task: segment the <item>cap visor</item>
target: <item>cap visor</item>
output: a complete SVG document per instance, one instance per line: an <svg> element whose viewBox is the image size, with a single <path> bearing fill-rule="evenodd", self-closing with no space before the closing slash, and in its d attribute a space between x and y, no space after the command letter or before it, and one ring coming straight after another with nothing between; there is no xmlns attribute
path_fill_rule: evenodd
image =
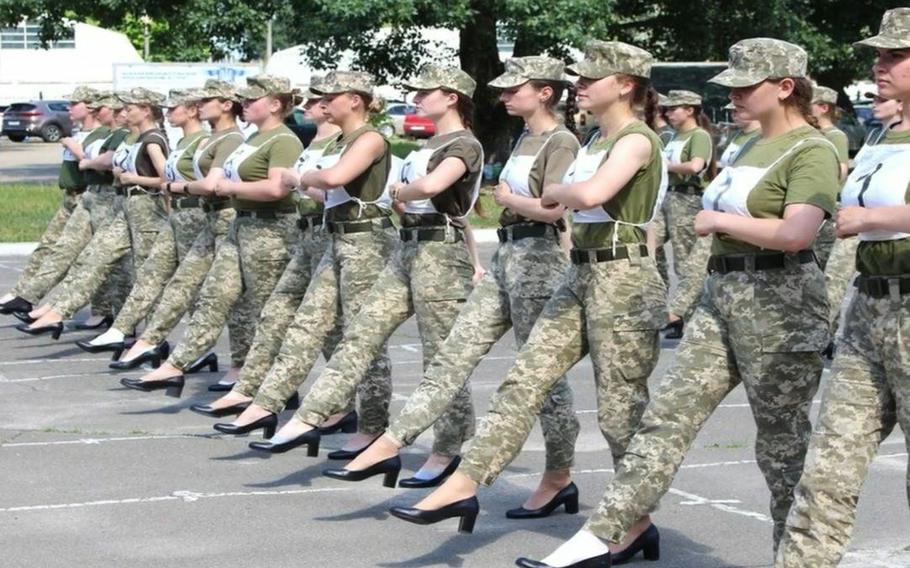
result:
<svg viewBox="0 0 910 568"><path fill-rule="evenodd" d="M518 74L512 73L505 73L488 82L488 86L500 89L507 89L520 86L529 81L529 79Z"/></svg>
<svg viewBox="0 0 910 568"><path fill-rule="evenodd" d="M747 87L759 84L768 77L757 78L754 76L750 76L729 68L708 80L708 82L731 88Z"/></svg>
<svg viewBox="0 0 910 568"><path fill-rule="evenodd" d="M864 47L888 49L905 49L910 48L910 40L891 37L881 35L877 35L854 43L854 47Z"/></svg>
<svg viewBox="0 0 910 568"><path fill-rule="evenodd" d="M605 74L596 70L595 66L591 62L585 61L580 61L566 67L566 73L570 75L583 77L591 79L599 79L608 76L609 74Z"/></svg>

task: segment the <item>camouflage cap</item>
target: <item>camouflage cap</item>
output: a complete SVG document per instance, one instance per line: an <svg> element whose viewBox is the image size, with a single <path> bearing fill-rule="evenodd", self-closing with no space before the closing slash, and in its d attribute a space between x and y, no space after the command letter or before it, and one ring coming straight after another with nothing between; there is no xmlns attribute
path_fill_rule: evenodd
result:
<svg viewBox="0 0 910 568"><path fill-rule="evenodd" d="M348 92L355 92L362 93L373 96L374 82L374 78L369 73L362 71L331 71L324 76L321 82L317 85L310 87L310 91L319 96L338 94Z"/></svg>
<svg viewBox="0 0 910 568"><path fill-rule="evenodd" d="M236 86L229 82L217 79L208 79L201 88L202 98L215 98L239 102L239 98L236 92Z"/></svg>
<svg viewBox="0 0 910 568"><path fill-rule="evenodd" d="M167 100L161 105L167 108L173 108L177 106L184 105L182 106L193 105L204 98L202 89L173 89L169 91Z"/></svg>
<svg viewBox="0 0 910 568"><path fill-rule="evenodd" d="M653 56L648 52L640 48L622 42L612 41L590 40L585 46L584 59L566 67L567 73L592 79L600 79L615 74L626 74L646 78L650 78Z"/></svg>
<svg viewBox="0 0 910 568"><path fill-rule="evenodd" d="M886 11L882 19L878 35L854 43L855 46L889 49L897 49L910 48L910 7L901 7Z"/></svg>
<svg viewBox="0 0 910 568"><path fill-rule="evenodd" d="M443 66L432 64L428 64L423 66L417 76L403 85L407 90L425 90L444 89L461 93L469 98L473 96L476 86L476 81L464 71L457 67L451 66Z"/></svg>
<svg viewBox="0 0 910 568"><path fill-rule="evenodd" d="M661 93L657 93L658 99L658 107L665 107L667 106L666 101L667 103L668 97L667 96Z"/></svg>
<svg viewBox="0 0 910 568"><path fill-rule="evenodd" d="M504 73L488 83L491 87L503 89L518 87L531 80L567 82L565 75L565 64L560 60L544 56L530 56L506 59Z"/></svg>
<svg viewBox="0 0 910 568"><path fill-rule="evenodd" d="M75 88L71 94L64 96L64 99L73 102L80 102L91 103L100 93L95 89L85 85L80 85Z"/></svg>
<svg viewBox="0 0 910 568"><path fill-rule="evenodd" d="M814 85L813 89L812 102L815 103L826 103L834 105L837 105L838 94L835 90L825 86Z"/></svg>
<svg viewBox="0 0 910 568"><path fill-rule="evenodd" d="M163 104L166 98L165 96L157 92L141 87L136 87L124 92L118 93L118 97L126 104L135 104L153 106L159 106Z"/></svg>
<svg viewBox="0 0 910 568"><path fill-rule="evenodd" d="M96 98L91 102L87 104L89 108L95 110L106 107L116 110L122 109L124 105L122 101L117 96L113 91L100 91L96 94Z"/></svg>
<svg viewBox="0 0 910 568"><path fill-rule="evenodd" d="M285 77L267 74L260 74L255 76L246 77L247 86L235 90L236 96L241 99L248 100L259 99L266 96L295 95L298 91L292 87L289 79Z"/></svg>
<svg viewBox="0 0 910 568"><path fill-rule="evenodd" d="M751 38L736 43L730 48L728 68L708 81L732 88L754 86L766 80L788 77L806 77L808 57L806 51L800 46L773 38Z"/></svg>
<svg viewBox="0 0 910 568"><path fill-rule="evenodd" d="M309 86L304 90L302 90L302 95L308 99L314 99L322 96L313 90L315 89L319 89L323 82L325 76L319 75L312 75L311 77Z"/></svg>
<svg viewBox="0 0 910 568"><path fill-rule="evenodd" d="M686 90L670 90L664 102L659 104L662 106L669 107L686 106L702 106L702 96L694 92Z"/></svg>

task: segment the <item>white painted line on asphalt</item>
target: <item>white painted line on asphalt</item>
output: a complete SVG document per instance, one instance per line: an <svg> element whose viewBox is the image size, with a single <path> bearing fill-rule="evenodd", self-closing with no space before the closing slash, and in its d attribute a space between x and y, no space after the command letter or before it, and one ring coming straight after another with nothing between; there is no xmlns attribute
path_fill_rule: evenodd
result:
<svg viewBox="0 0 910 568"><path fill-rule="evenodd" d="M19 268L14 266L11 266L5 263L0 263L0 268L3 268L17 272L22 272L22 269Z"/></svg>
<svg viewBox="0 0 910 568"><path fill-rule="evenodd" d="M128 441L136 441L159 440L204 438L205 439L217 439L218 435L209 435L181 434L179 435L164 435L132 436L101 438L83 438L79 439L36 442L13 442L0 444L0 448L27 447L37 447L67 445L98 445L104 443Z"/></svg>
<svg viewBox="0 0 910 568"><path fill-rule="evenodd" d="M175 491L169 495L163 496L144 497L110 500L103 500L83 502L42 505L35 505L0 508L0 513L10 513L66 509L131 504L141 504L171 501L179 501L190 503L205 499L232 497L253 497L291 495L352 491L354 488L320 488L316 489L308 489L240 492L200 493L189 491Z"/></svg>
<svg viewBox="0 0 910 568"><path fill-rule="evenodd" d="M765 523L773 524L773 520L767 515L757 512L744 509L734 506L734 505L742 502L738 500L714 500L701 496L673 488L670 488L668 493L682 497L688 500L679 502L680 505L707 505L718 510L755 519Z"/></svg>
<svg viewBox="0 0 910 568"><path fill-rule="evenodd" d="M18 361L6 361L0 362L0 366L15 366L39 364L51 362L51 359L44 358L46 359L30 359ZM94 358L67 358L65 359L67 363L85 362L110 362L110 357Z"/></svg>
<svg viewBox="0 0 910 568"><path fill-rule="evenodd" d="M93 373L71 374L54 375L39 377L30 377L14 379L6 378L0 381L3 383L19 383L41 381L71 378L88 377L99 376L99 373L95 372Z"/></svg>

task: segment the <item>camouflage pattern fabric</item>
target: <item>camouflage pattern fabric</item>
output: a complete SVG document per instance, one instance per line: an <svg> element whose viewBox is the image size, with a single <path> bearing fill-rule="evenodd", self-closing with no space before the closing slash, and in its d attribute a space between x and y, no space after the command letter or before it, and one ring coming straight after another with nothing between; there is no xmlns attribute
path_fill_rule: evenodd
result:
<svg viewBox="0 0 910 568"><path fill-rule="evenodd" d="M676 288L671 296L668 304L670 313L681 317L685 320L689 319L695 311L704 288L704 284L708 274L707 267L711 252L713 236L698 237L687 259L687 266L677 284Z"/></svg>
<svg viewBox="0 0 910 568"><path fill-rule="evenodd" d="M856 254L859 243L857 236L845 239L839 239L835 242L825 268L825 279L830 309L830 323L831 329L830 334L832 338L836 336L848 290L856 275Z"/></svg>
<svg viewBox="0 0 910 568"><path fill-rule="evenodd" d="M804 49L797 45L776 39L768 38L750 38L736 43L729 49L729 67L708 81L732 88L753 86L766 80L787 77L806 77L808 56Z"/></svg>
<svg viewBox="0 0 910 568"><path fill-rule="evenodd" d="M621 42L613 41L589 40L585 47L583 60L569 65L566 69L567 73L591 79L599 79L616 74L627 74L650 79L651 69L654 59L650 53L638 47Z"/></svg>
<svg viewBox="0 0 910 568"><path fill-rule="evenodd" d="M267 96L294 95L299 91L292 87L289 79L285 77L266 74L262 74L246 78L247 86L236 90L236 97L247 100L258 99Z"/></svg>
<svg viewBox="0 0 910 568"><path fill-rule="evenodd" d="M668 191L663 206L666 217L667 230L672 250L674 265L674 271L679 280L689 277L691 263L690 259L694 245L698 237L695 231L694 224L695 217L702 208L702 195L690 195L675 191Z"/></svg>
<svg viewBox="0 0 910 568"><path fill-rule="evenodd" d="M684 90L670 90L664 100L660 102L660 106L666 107L687 106L702 106L702 96L692 91Z"/></svg>
<svg viewBox="0 0 910 568"><path fill-rule="evenodd" d="M891 9L885 12L881 21L879 34L870 38L865 39L855 43L854 46L862 46L874 48L893 49L901 49L910 48L910 8L904 7Z"/></svg>
<svg viewBox="0 0 910 568"><path fill-rule="evenodd" d="M833 220L828 219L823 222L820 228L812 247L818 259L819 264L823 271L825 270L837 237L836 238L835 224Z"/></svg>
<svg viewBox="0 0 910 568"><path fill-rule="evenodd" d="M369 73L362 71L329 71L317 85L311 85L309 90L313 93L320 96L350 92L359 92L367 94L372 94L375 87L375 80Z"/></svg>
<svg viewBox="0 0 910 568"><path fill-rule="evenodd" d="M464 71L457 67L432 64L426 64L421 69L417 76L406 83L405 88L409 90L430 90L443 89L458 92L469 98L473 96L476 86L475 80Z"/></svg>
<svg viewBox="0 0 910 568"><path fill-rule="evenodd" d="M504 73L489 82L488 85L495 88L503 89L516 88L531 80L566 82L565 65L561 60L549 57L537 55L537 56L518 57L506 59Z"/></svg>

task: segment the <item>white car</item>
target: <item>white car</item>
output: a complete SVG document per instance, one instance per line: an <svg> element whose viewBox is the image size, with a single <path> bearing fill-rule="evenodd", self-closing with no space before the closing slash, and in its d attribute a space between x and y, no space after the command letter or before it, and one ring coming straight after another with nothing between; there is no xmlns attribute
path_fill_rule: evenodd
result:
<svg viewBox="0 0 910 568"><path fill-rule="evenodd" d="M393 123L396 135L400 136L404 136L404 122L406 114L412 114L416 113L416 106L403 102L396 101L394 102L389 102L386 111Z"/></svg>

